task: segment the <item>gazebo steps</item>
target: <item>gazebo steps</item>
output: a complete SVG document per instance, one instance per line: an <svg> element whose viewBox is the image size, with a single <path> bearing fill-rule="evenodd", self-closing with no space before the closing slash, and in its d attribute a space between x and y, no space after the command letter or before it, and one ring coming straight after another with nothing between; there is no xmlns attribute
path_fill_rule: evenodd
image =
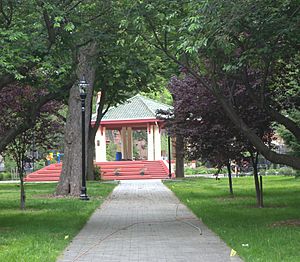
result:
<svg viewBox="0 0 300 262"><path fill-rule="evenodd" d="M118 161L104 162L100 162L94 163L101 168L101 180L119 180L142 179L164 179L168 177L168 169L163 161L145 161ZM45 181L58 181L59 179L62 167L62 164L52 164L28 175L25 179L26 182Z"/></svg>
<svg viewBox="0 0 300 262"><path fill-rule="evenodd" d="M140 179L163 179L168 177L168 170L163 161L113 161L111 162L100 162L95 164L100 167L101 173L101 179L106 180L117 180Z"/></svg>

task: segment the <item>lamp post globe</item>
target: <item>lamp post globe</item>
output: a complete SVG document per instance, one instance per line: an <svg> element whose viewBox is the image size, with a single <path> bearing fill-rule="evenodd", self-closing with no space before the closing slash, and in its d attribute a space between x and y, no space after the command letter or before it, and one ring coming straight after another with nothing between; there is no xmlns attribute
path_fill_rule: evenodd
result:
<svg viewBox="0 0 300 262"><path fill-rule="evenodd" d="M85 102L87 91L87 89L89 85L85 79L84 75L78 84L80 94L81 102L82 123L82 184L80 198L82 200L89 200L89 198L87 194L86 179L86 150L85 127Z"/></svg>
<svg viewBox="0 0 300 262"><path fill-rule="evenodd" d="M81 99L85 99L86 97L86 92L89 85L86 80L84 75L79 82L79 90Z"/></svg>

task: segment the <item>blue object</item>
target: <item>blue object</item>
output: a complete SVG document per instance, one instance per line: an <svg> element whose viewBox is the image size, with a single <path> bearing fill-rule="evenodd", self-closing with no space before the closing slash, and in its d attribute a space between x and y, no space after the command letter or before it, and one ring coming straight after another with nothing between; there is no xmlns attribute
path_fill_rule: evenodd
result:
<svg viewBox="0 0 300 262"><path fill-rule="evenodd" d="M122 159L122 153L120 152L116 152L116 161L121 161Z"/></svg>

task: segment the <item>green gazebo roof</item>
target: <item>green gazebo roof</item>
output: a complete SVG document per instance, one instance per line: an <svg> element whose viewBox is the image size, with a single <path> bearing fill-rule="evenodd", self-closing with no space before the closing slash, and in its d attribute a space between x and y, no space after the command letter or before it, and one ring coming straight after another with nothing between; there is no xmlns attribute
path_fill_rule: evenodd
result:
<svg viewBox="0 0 300 262"><path fill-rule="evenodd" d="M110 108L102 119L102 121L117 120L130 120L147 119L156 118L156 111L160 109L165 110L171 109L172 106L161 103L149 98L147 98L138 94L128 100L122 104L119 104L118 106Z"/></svg>

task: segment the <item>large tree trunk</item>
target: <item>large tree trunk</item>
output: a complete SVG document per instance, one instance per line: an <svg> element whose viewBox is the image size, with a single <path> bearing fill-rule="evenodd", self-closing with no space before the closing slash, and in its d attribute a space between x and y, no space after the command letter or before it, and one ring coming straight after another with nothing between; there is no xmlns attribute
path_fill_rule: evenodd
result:
<svg viewBox="0 0 300 262"><path fill-rule="evenodd" d="M300 158L293 156L285 154L276 153L276 152L272 150L266 145L264 143L248 125L242 120L233 107L225 98L218 89L216 86L213 92L214 96L217 98L220 103L226 114L229 118L243 134L259 152L261 154L268 160L274 163L287 165L299 170L300 170Z"/></svg>
<svg viewBox="0 0 300 262"><path fill-rule="evenodd" d="M176 135L176 141L175 145L176 155L176 168L175 172L176 178L180 178L184 177L184 141L182 136L180 135Z"/></svg>
<svg viewBox="0 0 300 262"><path fill-rule="evenodd" d="M64 146L64 158L62 171L56 192L57 195L68 195L79 196L82 182L82 155L81 126L82 125L81 118L81 103L79 94L78 83L75 83L71 89L69 99L67 121L65 129ZM96 47L94 43L91 43L79 49L78 56L78 63L76 72L78 80L84 75L89 87L87 90L87 96L85 102L85 122L86 134L88 134L91 115L91 105L95 76L95 63L94 65L95 51ZM86 153L89 150L86 146ZM87 135L86 139L85 143L87 143Z"/></svg>

